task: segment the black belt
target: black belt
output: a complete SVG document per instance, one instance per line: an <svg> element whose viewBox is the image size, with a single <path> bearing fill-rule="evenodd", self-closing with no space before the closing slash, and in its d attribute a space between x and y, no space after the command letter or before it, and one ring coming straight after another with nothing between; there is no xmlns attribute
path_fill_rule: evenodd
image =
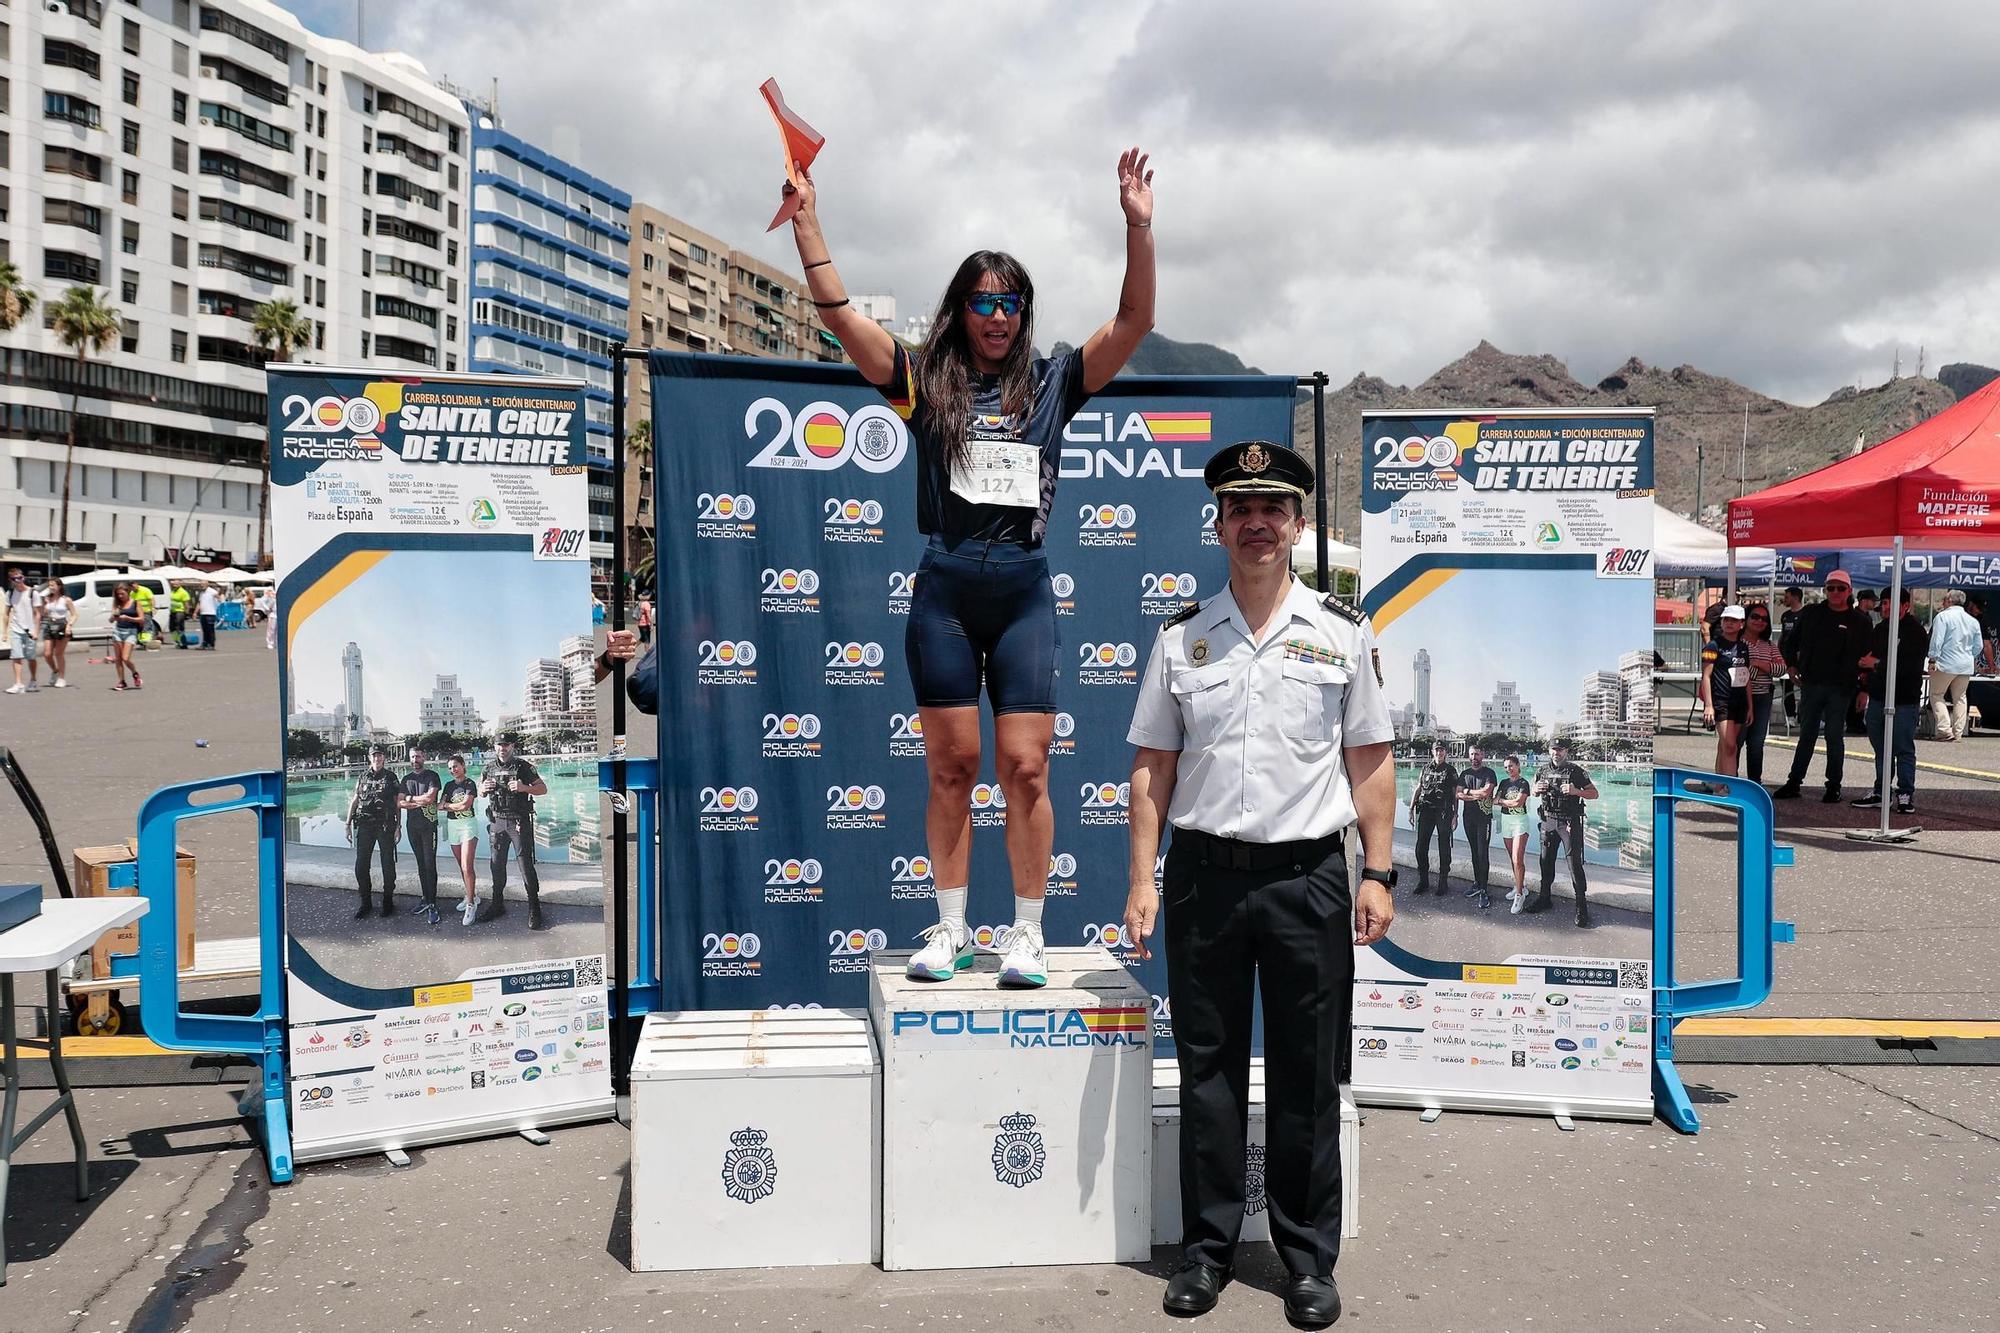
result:
<svg viewBox="0 0 2000 1333"><path fill-rule="evenodd" d="M1273 843L1256 843L1214 835L1195 829L1175 827L1173 837L1176 845L1183 844L1207 863L1241 871L1262 871L1285 865L1316 865L1328 855L1340 852L1343 846L1343 834L1337 833L1318 839Z"/></svg>

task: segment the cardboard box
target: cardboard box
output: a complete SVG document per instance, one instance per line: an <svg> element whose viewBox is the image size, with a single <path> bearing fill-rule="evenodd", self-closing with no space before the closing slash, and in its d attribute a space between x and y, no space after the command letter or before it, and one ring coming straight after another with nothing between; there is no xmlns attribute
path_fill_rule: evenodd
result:
<svg viewBox="0 0 2000 1333"><path fill-rule="evenodd" d="M136 838L122 844L73 849L73 885L78 897L136 896ZM187 969L194 965L196 861L191 852L177 846L178 968ZM139 921L104 933L90 950L92 980L110 976L110 955L138 953Z"/></svg>
<svg viewBox="0 0 2000 1333"><path fill-rule="evenodd" d="M1172 1059L1155 1062L1153 1101L1153 1240L1156 1245L1178 1245L1184 1240L1179 1175L1181 1128L1178 1067ZM1251 1066L1246 1150L1246 1210L1239 1239L1245 1242L1270 1240L1270 1226L1264 1189L1266 1126L1263 1060L1255 1059ZM1348 1084L1339 1087L1340 1105L1339 1151L1342 1170L1342 1236L1349 1240L1359 1235L1358 1113Z"/></svg>
<svg viewBox="0 0 2000 1333"><path fill-rule="evenodd" d="M887 1270L1139 1262L1151 1254L1151 1000L1145 989L1102 948L1049 948L1046 989L998 990L996 957L981 955L974 970L936 984L905 979L908 952L878 952L870 958L871 1008L883 1067L883 1265Z"/></svg>
<svg viewBox="0 0 2000 1333"><path fill-rule="evenodd" d="M631 1065L631 1252L634 1271L871 1263L880 1254L880 1064L867 1018L861 1011L830 1009L649 1014Z"/></svg>

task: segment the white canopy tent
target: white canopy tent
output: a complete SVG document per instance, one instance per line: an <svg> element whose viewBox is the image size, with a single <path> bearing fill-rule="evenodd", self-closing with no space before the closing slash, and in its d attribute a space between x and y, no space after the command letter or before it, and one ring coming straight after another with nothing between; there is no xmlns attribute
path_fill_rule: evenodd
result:
<svg viewBox="0 0 2000 1333"><path fill-rule="evenodd" d="M1292 567L1295 572L1307 572L1317 568L1317 539L1315 529L1307 524L1292 551ZM1358 548L1329 538L1328 545L1328 565L1336 570L1358 571L1360 567L1360 552Z"/></svg>
<svg viewBox="0 0 2000 1333"><path fill-rule="evenodd" d="M196 577L218 584L231 585L258 582L265 577L231 566Z"/></svg>
<svg viewBox="0 0 2000 1333"><path fill-rule="evenodd" d="M1705 528L1655 503L1654 521L1655 577L1662 578L1728 579L1730 572L1730 549L1726 535ZM1736 547L1735 578L1746 584L1765 583L1775 577L1776 553L1767 547Z"/></svg>

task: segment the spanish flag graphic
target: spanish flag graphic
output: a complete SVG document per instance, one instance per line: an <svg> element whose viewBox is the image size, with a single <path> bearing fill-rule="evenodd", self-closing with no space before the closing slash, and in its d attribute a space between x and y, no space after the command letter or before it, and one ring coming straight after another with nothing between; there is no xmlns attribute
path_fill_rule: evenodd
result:
<svg viewBox="0 0 2000 1333"><path fill-rule="evenodd" d="M1211 441L1211 414L1207 412L1175 412L1154 411L1140 413L1150 435L1158 443L1201 443Z"/></svg>

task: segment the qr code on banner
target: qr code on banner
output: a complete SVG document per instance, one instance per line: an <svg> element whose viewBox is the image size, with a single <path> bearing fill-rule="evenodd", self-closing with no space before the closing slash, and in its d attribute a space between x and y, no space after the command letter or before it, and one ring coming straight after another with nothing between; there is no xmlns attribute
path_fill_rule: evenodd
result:
<svg viewBox="0 0 2000 1333"><path fill-rule="evenodd" d="M578 960L574 970L577 987L600 986L604 984L603 966L605 961L601 955Z"/></svg>
<svg viewBox="0 0 2000 1333"><path fill-rule="evenodd" d="M1622 988L1648 988L1648 964L1643 961L1621 961L1618 965L1617 987Z"/></svg>

